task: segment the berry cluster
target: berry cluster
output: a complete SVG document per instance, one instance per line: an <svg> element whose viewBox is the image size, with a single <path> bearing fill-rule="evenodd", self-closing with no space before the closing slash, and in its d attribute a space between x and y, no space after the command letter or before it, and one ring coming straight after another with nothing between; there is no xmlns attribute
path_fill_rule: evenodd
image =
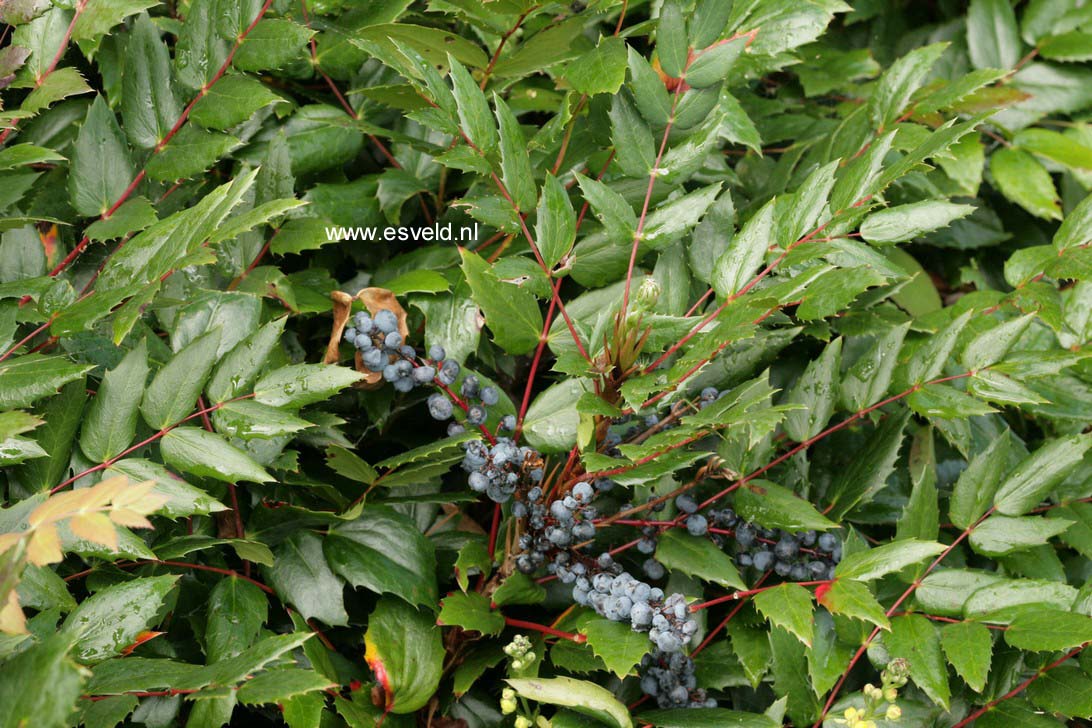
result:
<svg viewBox="0 0 1092 728"><path fill-rule="evenodd" d="M663 590L640 580L621 569L608 554L603 553L597 561L598 572L591 576L579 576L575 578L572 594L578 604L592 607L598 614L614 621L629 621L634 631L647 632L651 641L663 652L678 652L687 644L698 629L698 622L689 616L689 609L684 595L676 593L665 597Z"/></svg>
<svg viewBox="0 0 1092 728"><path fill-rule="evenodd" d="M659 432L668 430L677 426L677 422L672 418L686 412L691 406L684 402L680 402L668 410L641 415L629 414L613 419L604 439L604 454L613 457L618 457L622 454L618 448L621 443L631 441L652 430ZM711 386L702 390L698 398L692 405L698 409L703 409L727 393Z"/></svg>
<svg viewBox="0 0 1092 728"><path fill-rule="evenodd" d="M813 581L834 579L834 569L842 558L842 544L833 533L818 533L813 530L794 533L776 529L765 529L741 519L729 507L719 511L711 511L709 515L716 525L730 529L734 528L734 538L737 546L736 563L743 568L752 567L759 572L773 571L777 576L794 581Z"/></svg>
<svg viewBox="0 0 1092 728"><path fill-rule="evenodd" d="M542 481L543 475L540 455L533 449L526 446L519 446L510 438L500 437L492 444L478 440L474 440L464 443L463 469L469 473L468 483L475 492L484 493L496 503L506 503L521 485L532 486Z"/></svg>
<svg viewBox="0 0 1092 728"><path fill-rule="evenodd" d="M522 553L516 558L516 567L529 575L545 564L549 573L556 575L564 583L572 583L576 578L587 574L587 567L582 563L573 561L570 553L566 549L575 544L594 538L596 530L593 520L597 515L597 509L590 505L596 490L586 482L580 482L573 487L569 494L547 506L544 501L542 489L536 485L528 490L513 506L513 515L518 518L526 518L526 530L520 537L519 546ZM549 560L549 554L555 551L553 560Z"/></svg>
<svg viewBox="0 0 1092 728"><path fill-rule="evenodd" d="M681 652L668 652L656 650L642 658L640 686L645 695L655 698L660 708L703 708L716 707L716 700L707 697L705 690L696 688L696 680L693 660Z"/></svg>
<svg viewBox="0 0 1092 728"><path fill-rule="evenodd" d="M416 350L405 342L398 328L397 316L387 308L375 312L374 317L363 311L354 314L353 325L345 329L344 339L360 352L363 366L370 371L380 373L399 392L408 392L417 386L431 382L436 372L431 365L415 366Z"/></svg>
<svg viewBox="0 0 1092 728"><path fill-rule="evenodd" d="M481 386L480 379L475 375L471 374L466 376L460 386L460 392L466 411L465 423L472 426L482 426L488 417L488 408L499 403L501 393L493 386ZM441 421L449 419L453 413L452 403L443 393L437 392L429 397L428 402L429 413L433 418ZM445 386L452 386L459 375L459 365L453 361L445 361L441 367L439 379ZM516 417L510 414L502 418L498 426L498 431L514 431L516 427ZM460 434L466 429L462 424L452 423L448 427L449 436Z"/></svg>

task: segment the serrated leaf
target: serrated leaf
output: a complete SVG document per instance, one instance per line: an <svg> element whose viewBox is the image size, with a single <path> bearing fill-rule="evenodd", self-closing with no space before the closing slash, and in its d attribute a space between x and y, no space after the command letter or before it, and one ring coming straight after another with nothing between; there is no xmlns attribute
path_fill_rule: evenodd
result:
<svg viewBox="0 0 1092 728"><path fill-rule="evenodd" d="M994 501L997 511L1005 515L1019 516L1032 509L1081 462L1085 453L1092 445L1092 436L1075 435L1067 438L1059 438L1049 441L1023 460L998 488Z"/></svg>
<svg viewBox="0 0 1092 728"><path fill-rule="evenodd" d="M805 588L793 583L785 583L761 592L754 597L754 603L757 610L773 624L784 628L807 646L811 647L814 630L812 596Z"/></svg>
<svg viewBox="0 0 1092 728"><path fill-rule="evenodd" d="M103 463L117 456L131 444L136 431L137 415L149 369L147 361L146 342L142 340L140 344L128 353L114 369L106 372L92 401L81 428L80 447L84 454L94 462Z"/></svg>
<svg viewBox="0 0 1092 728"><path fill-rule="evenodd" d="M864 581L876 579L922 561L945 550L945 546L941 543L921 541L914 539L905 539L885 544L872 549L861 551L847 555L838 565L835 572L837 578Z"/></svg>
<svg viewBox="0 0 1092 728"><path fill-rule="evenodd" d="M330 529L323 543L323 550L332 570L355 587L363 587L382 594L389 593L395 594L411 604L434 604L437 600L434 547L406 517L386 507L371 506L365 508L358 518Z"/></svg>
<svg viewBox="0 0 1092 728"><path fill-rule="evenodd" d="M1004 632L1005 642L1018 649L1036 652L1050 652L1070 649L1092 641L1092 617L1081 614L1058 610L1031 609L1020 612L1012 621Z"/></svg>
<svg viewBox="0 0 1092 728"><path fill-rule="evenodd" d="M587 637L587 643L598 657L602 659L607 668L621 679L632 672L634 668L650 650L650 644L647 634L633 630L629 624L601 618L591 619L580 631Z"/></svg>
<svg viewBox="0 0 1092 728"><path fill-rule="evenodd" d="M999 557L1011 552L1029 548L1048 543L1049 539L1067 530L1073 522L1059 518L1025 517L1016 518L994 514L977 526L971 533L969 540L972 547L977 553L992 557Z"/></svg>
<svg viewBox="0 0 1092 728"><path fill-rule="evenodd" d="M738 514L747 521L757 523L766 528L782 529L793 532L807 530L825 530L836 528L836 524L825 517L810 503L789 490L770 481L757 479L748 482L735 493L734 505Z"/></svg>
<svg viewBox="0 0 1092 728"><path fill-rule="evenodd" d="M294 533L275 549L273 565L269 572L269 582L281 599L297 608L305 619L316 618L329 625L340 626L347 624L348 617L343 604L343 581L330 569L323 552L323 539L311 532L302 530Z"/></svg>
<svg viewBox="0 0 1092 728"><path fill-rule="evenodd" d="M197 338L175 355L156 375L146 389L141 405L141 413L148 424L157 430L177 422L191 412L216 361L216 352L219 346L221 333L218 329Z"/></svg>
<svg viewBox="0 0 1092 728"><path fill-rule="evenodd" d="M669 569L674 570L712 582L727 588L747 589L730 556L715 545L706 537L693 536L678 529L669 529L659 537L654 557Z"/></svg>
<svg viewBox="0 0 1092 728"><path fill-rule="evenodd" d="M833 614L868 621L885 630L890 630L890 623L883 608L866 585L849 579L839 578L832 582L829 588L818 598L818 602Z"/></svg>
<svg viewBox="0 0 1092 728"><path fill-rule="evenodd" d="M891 631L883 636L884 645L892 657L903 658L909 662L910 678L938 705L947 709L951 695L946 667L942 656L940 640L936 628L930 620L920 615L908 615L894 618L891 623Z"/></svg>
<svg viewBox="0 0 1092 728"><path fill-rule="evenodd" d="M455 592L444 597L440 602L440 612L436 623L441 626L454 626L469 631L477 632L483 635L498 635L503 631L505 624L504 616L490 608L490 599L476 592Z"/></svg>
<svg viewBox="0 0 1092 728"><path fill-rule="evenodd" d="M185 426L174 428L161 439L161 451L165 462L178 470L201 477L207 477L231 483L245 481L264 483L274 479L248 455L230 444L220 436L195 427Z"/></svg>
<svg viewBox="0 0 1092 728"><path fill-rule="evenodd" d="M488 263L475 253L460 249L463 271L471 288L474 300L485 314L486 324L492 333L497 344L513 355L531 352L537 344L543 328L542 314L535 296L526 288L501 280Z"/></svg>
<svg viewBox="0 0 1092 728"><path fill-rule="evenodd" d="M984 625L973 622L945 624L941 629L940 641L945 657L955 670L974 691L979 692L983 691L990 668L993 647L989 629Z"/></svg>
<svg viewBox="0 0 1092 728"><path fill-rule="evenodd" d="M108 587L87 598L68 617L61 629L74 643L74 658L85 664L92 664L117 655L135 640L138 634L154 625L157 617L161 617L167 595L174 589L178 576L160 576L135 579Z"/></svg>
<svg viewBox="0 0 1092 728"><path fill-rule="evenodd" d="M557 179L551 174L547 173L543 183L542 194L539 200L535 230L536 241L547 268L552 269L570 252L575 241L576 231L576 215L566 191Z"/></svg>
<svg viewBox="0 0 1092 728"><path fill-rule="evenodd" d="M860 226L861 237L872 243L887 244L911 240L938 229L946 227L954 221L967 216L975 210L974 206L951 203L945 200L929 200L884 209L868 216Z"/></svg>
<svg viewBox="0 0 1092 728"><path fill-rule="evenodd" d="M282 367L266 374L254 385L255 401L276 407L297 408L327 399L342 389L362 379L363 375L349 368L332 365L312 364L299 364Z"/></svg>
<svg viewBox="0 0 1092 728"><path fill-rule="evenodd" d="M990 158L990 170L997 186L1003 195L1032 214L1044 219L1053 220L1061 219L1062 215L1057 192L1049 172L1030 154L1020 149L1004 148L995 152Z"/></svg>

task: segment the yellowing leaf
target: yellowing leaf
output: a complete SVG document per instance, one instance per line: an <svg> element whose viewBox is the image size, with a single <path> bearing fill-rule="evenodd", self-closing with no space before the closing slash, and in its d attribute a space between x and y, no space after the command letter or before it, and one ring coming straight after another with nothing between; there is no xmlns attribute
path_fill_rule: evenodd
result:
<svg viewBox="0 0 1092 728"><path fill-rule="evenodd" d="M101 513L86 513L73 516L68 523L74 535L89 541L107 546L113 549L117 549L117 533L109 518Z"/></svg>

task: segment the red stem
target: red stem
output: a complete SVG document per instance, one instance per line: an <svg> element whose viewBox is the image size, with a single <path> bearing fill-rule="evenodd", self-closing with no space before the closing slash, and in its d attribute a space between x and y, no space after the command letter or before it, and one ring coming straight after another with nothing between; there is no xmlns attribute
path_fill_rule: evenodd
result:
<svg viewBox="0 0 1092 728"><path fill-rule="evenodd" d="M547 626L532 622L512 618L505 616L504 619L506 625L535 631L579 643L587 642L584 634L575 634L562 631Z"/></svg>
<svg viewBox="0 0 1092 728"><path fill-rule="evenodd" d="M223 63L210 80L206 82L194 97L186 106L175 123L165 136L152 150L149 159L160 152L180 130L187 121L194 107L221 78L230 66L239 47L262 18L274 0L265 0L260 10L249 25L236 40ZM112 206L100 217L107 220L132 194L140 183L146 177L147 166L139 172ZM85 235L73 250L50 272L49 276L56 276L75 260L91 241Z"/></svg>
<svg viewBox="0 0 1092 728"><path fill-rule="evenodd" d="M555 311L561 280L557 279L554 284L554 295L551 300L537 347L528 373L523 397L517 419L517 423L513 439L518 440L529 405L535 376L545 347L548 341L548 335Z"/></svg>
<svg viewBox="0 0 1092 728"><path fill-rule="evenodd" d="M956 724L951 728L963 728L994 707L1001 702L1017 695L1048 671L1058 666L1079 654L1090 643L1085 643L1046 666L1038 670L1031 676L1001 697L991 701Z"/></svg>

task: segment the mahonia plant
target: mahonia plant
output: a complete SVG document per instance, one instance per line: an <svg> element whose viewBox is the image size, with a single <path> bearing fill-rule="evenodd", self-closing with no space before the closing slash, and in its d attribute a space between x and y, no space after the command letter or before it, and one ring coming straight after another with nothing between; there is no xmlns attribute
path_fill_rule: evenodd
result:
<svg viewBox="0 0 1092 728"><path fill-rule="evenodd" d="M0 467L0 727L218 726L515 728L1062 726L1092 721L1092 714L1092 160L1092 12L1079 0L912 2L905 0L5 0L0 14Z"/></svg>

